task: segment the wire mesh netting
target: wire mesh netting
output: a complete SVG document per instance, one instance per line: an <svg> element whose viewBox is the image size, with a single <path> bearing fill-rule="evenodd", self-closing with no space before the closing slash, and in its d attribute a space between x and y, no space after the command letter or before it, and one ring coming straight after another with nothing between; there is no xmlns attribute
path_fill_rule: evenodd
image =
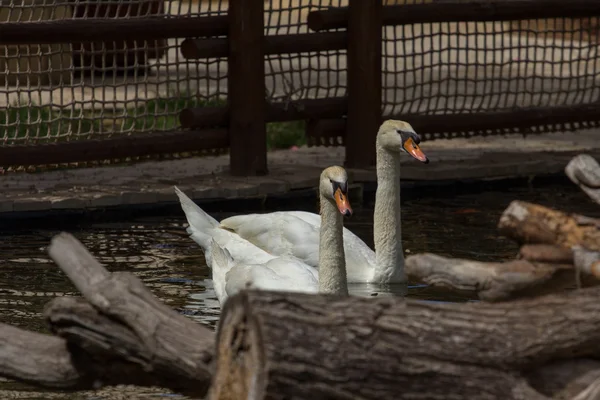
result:
<svg viewBox="0 0 600 400"><path fill-rule="evenodd" d="M178 115L183 108L216 102L226 96L226 59L186 60L181 56L179 48L183 39L145 40L55 45L0 46L0 99L0 125L4 144L30 144L53 141L108 137L112 135L175 130L179 127ZM27 22L84 18L138 18L150 16L193 16L227 14L227 2L194 2L143 0L70 1L52 0L11 0L0 3L0 21Z"/></svg>
<svg viewBox="0 0 600 400"><path fill-rule="evenodd" d="M591 103L599 101L600 88L596 85L600 76L598 52L599 28L598 18L562 18L496 22L429 23L384 28L383 93L384 115L475 113L512 110L516 108L564 106ZM593 121L576 121L565 126L533 127L532 131L583 128L598 124ZM502 131L531 131L515 121L514 127ZM394 0L387 4L408 4L401 0ZM432 1L415 0L415 4Z"/></svg>
<svg viewBox="0 0 600 400"><path fill-rule="evenodd" d="M178 114L184 107L221 104L226 97L227 59L185 60L180 53L181 38L152 41L133 41L62 45L0 46L0 125L4 144L30 144L51 141L99 138L115 135L179 129ZM569 105L596 102L600 93L598 60L599 27L598 18L591 18L477 23L427 23L383 28L383 115L469 113L512 109L516 107ZM205 1L145 0L67 1L61 0L3 0L0 4L0 21L24 22L81 18L136 18L154 15L169 17L227 14L226 0ZM271 102L342 96L346 94L346 51L333 51L267 56L265 61L267 97ZM348 5L346 0L267 0L265 4L265 31L267 35L309 33L305 22L310 11ZM405 4L427 0L387 0L384 4Z"/></svg>

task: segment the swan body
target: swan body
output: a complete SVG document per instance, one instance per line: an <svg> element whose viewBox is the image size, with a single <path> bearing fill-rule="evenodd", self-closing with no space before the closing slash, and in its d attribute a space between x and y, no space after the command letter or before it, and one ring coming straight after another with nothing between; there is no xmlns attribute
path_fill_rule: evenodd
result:
<svg viewBox="0 0 600 400"><path fill-rule="evenodd" d="M375 252L348 228L343 228L343 239L348 283L373 283L377 284L402 283L406 281L401 233L400 196L400 153L407 153L419 161L427 163L428 159L419 148L420 138L409 124L403 121L389 120L382 124L377 135L376 149L377 153L377 186L374 216L374 234ZM301 211L264 213L233 216L222 221L220 226L274 255L291 255L318 269L319 254L318 235L321 223L319 215Z"/></svg>
<svg viewBox="0 0 600 400"><path fill-rule="evenodd" d="M179 189L175 188L189 225L187 231L192 239L204 250L206 262L212 271L214 290L222 307L228 297L245 288L269 290L299 291L310 293L320 292L342 294L348 294L342 234L343 222L343 215L350 215L352 211L347 198L347 173L342 167L329 167L322 172L320 184L321 217L324 221L317 230L319 237L317 248L319 271L297 257L290 255L274 255L256 246L239 235L221 226L216 220L206 213Z"/></svg>
<svg viewBox="0 0 600 400"><path fill-rule="evenodd" d="M221 221L220 226L272 254L281 255L290 255L299 259L314 268L318 268L319 248L319 234L321 219L319 214L302 211L287 211L262 214L252 214L232 216ZM365 266L375 266L375 253L369 246L350 230L344 227L343 232L344 249L348 282L369 282L372 275L372 270Z"/></svg>

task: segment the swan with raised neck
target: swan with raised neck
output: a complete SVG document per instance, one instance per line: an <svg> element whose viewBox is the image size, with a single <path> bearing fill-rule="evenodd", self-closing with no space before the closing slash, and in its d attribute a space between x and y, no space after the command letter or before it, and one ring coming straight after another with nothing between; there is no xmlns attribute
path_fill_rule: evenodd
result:
<svg viewBox="0 0 600 400"><path fill-rule="evenodd" d="M321 221L319 247L319 292L344 295L348 295L348 290L343 238L343 217L352 215L352 210L348 200L348 177L345 169L337 165L324 169L320 176L319 195Z"/></svg>
<svg viewBox="0 0 600 400"><path fill-rule="evenodd" d="M380 283L403 283L407 281L404 269L404 259L402 243L401 224L400 191L400 154L405 152L421 162L428 163L428 159L419 147L420 137L408 122L397 120L387 120L380 126L376 140L376 151L377 185L374 214L374 240L376 261L371 282Z"/></svg>
<svg viewBox="0 0 600 400"><path fill-rule="evenodd" d="M396 120L387 120L380 126L376 141L378 187L376 194L374 226L375 251L356 235L344 227L343 239L346 268L348 281L354 283L388 284L406 281L404 266L400 218L400 159L403 152L417 160L427 164L428 159L419 147L420 138L409 123ZM280 211L275 213L240 215L231 217L222 221L220 226L273 255L292 255L314 268L321 270L319 236L322 219L318 214L302 211ZM323 193L330 189L331 183L324 179L325 187Z"/></svg>
<svg viewBox="0 0 600 400"><path fill-rule="evenodd" d="M296 257L287 255L274 255L256 246L227 229L222 229L217 221L205 212L179 189L175 188L189 225L187 231L192 239L204 249L207 264L212 270L213 283L219 303L223 306L229 297L241 290L250 288L266 290L278 290L314 293L320 292L347 296L348 290L343 235L343 217L353 215L348 196L348 179L346 171L342 167L334 166L325 169L320 176L319 191L321 218L320 236L319 271Z"/></svg>

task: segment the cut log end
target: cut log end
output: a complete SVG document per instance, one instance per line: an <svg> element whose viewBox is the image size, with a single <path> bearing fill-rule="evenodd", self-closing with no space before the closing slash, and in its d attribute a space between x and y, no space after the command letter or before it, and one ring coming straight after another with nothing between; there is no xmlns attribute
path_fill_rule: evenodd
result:
<svg viewBox="0 0 600 400"><path fill-rule="evenodd" d="M262 347L258 324L254 323L251 313L247 311L243 303L243 297L233 297L226 303L219 326L217 351L219 362L213 381L210 398L214 400L236 399L259 399L264 397L265 378L264 363L264 357L261 351Z"/></svg>

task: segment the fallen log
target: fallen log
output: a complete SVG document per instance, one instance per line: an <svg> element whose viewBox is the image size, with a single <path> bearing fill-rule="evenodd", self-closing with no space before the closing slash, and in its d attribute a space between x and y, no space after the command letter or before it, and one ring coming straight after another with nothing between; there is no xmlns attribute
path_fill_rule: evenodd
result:
<svg viewBox="0 0 600 400"><path fill-rule="evenodd" d="M212 375L212 362L214 346L214 332L177 313L165 305L148 290L138 278L128 273L117 272L111 273L101 266L79 241L70 235L63 233L53 238L49 250L50 256L69 277L85 298L61 298L53 300L44 311L52 331L63 338L28 333L23 335L27 342L20 345L21 353L0 352L0 375L47 387L57 387L75 389L97 387L101 385L126 384L167 387L183 393L201 396L207 392ZM15 357L20 357L43 360L51 355L62 362L60 371L66 371L61 374L53 375L11 367L20 363ZM16 343L5 331L0 330L0 340L6 343ZM52 345L48 351L37 343L45 340ZM40 363L40 368L47 368L49 364Z"/></svg>
<svg viewBox="0 0 600 400"><path fill-rule="evenodd" d="M411 282L423 283L455 293L471 293L486 301L504 301L521 297L527 297L538 296L576 287L579 283L583 286L591 286L600 284L596 278L585 274L581 277L581 282L577 280L575 268L572 264L560 263L546 263L531 261L524 259L501 262L482 262L465 259L458 259L445 257L429 253L424 253L408 256L405 261L405 270ZM525 255L541 257L545 255L529 248L524 250ZM558 252L552 255L554 261L560 261Z"/></svg>
<svg viewBox="0 0 600 400"><path fill-rule="evenodd" d="M65 339L70 347L70 353L84 358L85 362L76 362L78 371L95 379L94 389L100 386L112 386L118 384L126 384L139 386L168 388L177 392L193 396L203 396L206 392L210 378L203 377L199 379L181 371L181 365L176 365L187 357L188 353L178 354L176 358L170 361L161 360L160 352L150 349L142 343L137 335L125 325L102 314L84 299L71 297L61 297L53 300L46 306L44 313L52 332ZM160 338L170 345L169 338ZM194 330L187 333L191 335L198 333Z"/></svg>
<svg viewBox="0 0 600 400"><path fill-rule="evenodd" d="M27 331L19 328L4 324L0 324L0 376L37 386L65 391L76 391L97 389L104 386L129 385L146 386L159 386L193 394L195 391L188 390L175 382L170 382L162 376L148 371L141 371L135 364L124 362L116 355L120 353L114 349L107 349L105 355L110 355L110 350L115 351L115 355L99 359L77 348L64 339L59 337Z"/></svg>
<svg viewBox="0 0 600 400"><path fill-rule="evenodd" d="M500 233L522 244L526 243L533 244L550 244L569 249L575 246L581 246L591 250L600 250L600 220L575 214L568 214L539 205L520 201L513 201L503 213L499 221L498 228Z"/></svg>
<svg viewBox="0 0 600 400"><path fill-rule="evenodd" d="M314 399L415 399L547 400L548 396L534 389L561 390L561 396L577 377L572 374L573 364L581 362L575 357L592 358L600 356L600 288L590 288L567 293L505 303L439 304L391 297L377 298L341 297L294 293L244 291L230 298L223 309L217 337L217 366L210 394L210 399L263 399L267 398ZM593 399L600 382L597 375L584 390L569 395L569 399ZM561 385L553 388L546 382L530 381L536 379L559 378L547 368L564 363ZM592 364L585 371L598 374L598 364Z"/></svg>

